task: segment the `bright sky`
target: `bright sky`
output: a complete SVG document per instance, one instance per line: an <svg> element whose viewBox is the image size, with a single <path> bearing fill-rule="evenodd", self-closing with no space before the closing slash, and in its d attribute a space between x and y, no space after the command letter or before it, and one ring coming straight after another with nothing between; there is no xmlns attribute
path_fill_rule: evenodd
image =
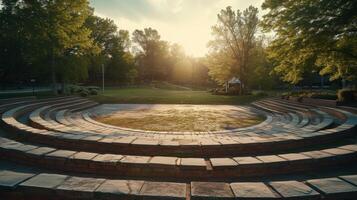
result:
<svg viewBox="0 0 357 200"><path fill-rule="evenodd" d="M203 56L208 52L207 43L212 38L211 33L211 26L217 22L217 15L220 10L228 6L232 6L234 10L238 9L243 10L251 5L259 8L261 17L261 5L264 0L90 0L91 6L95 8L95 14L102 17L107 17L113 19L120 29L130 30L130 34L136 29L142 29L147 27L151 27L157 29L162 39L166 40L172 43L177 43L184 47L187 54L198 57Z"/></svg>

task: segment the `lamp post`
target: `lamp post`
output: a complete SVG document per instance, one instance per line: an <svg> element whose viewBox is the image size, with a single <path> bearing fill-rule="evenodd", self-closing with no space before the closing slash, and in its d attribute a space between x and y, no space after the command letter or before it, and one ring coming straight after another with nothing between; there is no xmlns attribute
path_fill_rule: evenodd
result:
<svg viewBox="0 0 357 200"><path fill-rule="evenodd" d="M102 64L102 91L104 94L105 80L104 82L105 78L105 73L104 68L104 64Z"/></svg>
<svg viewBox="0 0 357 200"><path fill-rule="evenodd" d="M105 67L103 62L102 67L102 91L104 94L105 86ZM109 59L108 60L112 58L112 56L110 55L105 56Z"/></svg>

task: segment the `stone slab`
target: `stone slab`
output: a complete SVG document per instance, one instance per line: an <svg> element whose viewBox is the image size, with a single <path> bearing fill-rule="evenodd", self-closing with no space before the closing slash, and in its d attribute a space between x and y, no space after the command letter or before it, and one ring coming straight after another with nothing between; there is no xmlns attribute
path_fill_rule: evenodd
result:
<svg viewBox="0 0 357 200"><path fill-rule="evenodd" d="M3 188L13 188L18 184L34 176L35 176L35 174L29 173L16 172L4 170L2 171L0 171L0 187Z"/></svg>
<svg viewBox="0 0 357 200"><path fill-rule="evenodd" d="M175 166L177 164L177 160L180 158L174 157L169 157L159 156L155 156L154 158L153 156L149 163L152 164L167 165L171 165Z"/></svg>
<svg viewBox="0 0 357 200"><path fill-rule="evenodd" d="M282 158L275 155L268 155L266 156L257 156L257 160L258 159L264 162L265 163L275 163L282 162L286 161Z"/></svg>
<svg viewBox="0 0 357 200"><path fill-rule="evenodd" d="M283 158L289 161L305 160L311 159L311 158L303 154L297 153L290 153L288 154L282 154L278 155L278 156Z"/></svg>
<svg viewBox="0 0 357 200"><path fill-rule="evenodd" d="M278 197L263 183L257 182L243 182L241 183L231 183L230 185L235 195L238 199L274 199Z"/></svg>
<svg viewBox="0 0 357 200"><path fill-rule="evenodd" d="M24 187L28 187L43 188L51 189L56 187L65 181L68 177L67 175L53 174L42 173L20 184L20 186Z"/></svg>
<svg viewBox="0 0 357 200"><path fill-rule="evenodd" d="M302 154L313 158L315 159L319 159L334 156L326 152L320 151L310 151L308 152L303 152Z"/></svg>
<svg viewBox="0 0 357 200"><path fill-rule="evenodd" d="M122 159L123 157L122 155L112 154L98 154L97 156L92 159L92 161L101 162L110 162L115 163Z"/></svg>
<svg viewBox="0 0 357 200"><path fill-rule="evenodd" d="M236 163L233 159L227 158L211 158L210 160L213 167L234 167L238 165L237 162Z"/></svg>
<svg viewBox="0 0 357 200"><path fill-rule="evenodd" d="M330 196L336 196L343 197L341 196L347 197L352 194L355 194L357 197L357 187L345 181L338 178L327 178L323 179L316 179L307 181L307 183L311 185L321 192L325 195Z"/></svg>
<svg viewBox="0 0 357 200"><path fill-rule="evenodd" d="M357 186L357 175L347 175L343 176L341 176L339 177Z"/></svg>
<svg viewBox="0 0 357 200"><path fill-rule="evenodd" d="M263 162L253 157L234 157L233 159L241 165L246 164L259 164Z"/></svg>
<svg viewBox="0 0 357 200"><path fill-rule="evenodd" d="M191 194L192 200L210 199L214 200L223 199L234 199L234 196L228 183L214 182L191 182Z"/></svg>
<svg viewBox="0 0 357 200"><path fill-rule="evenodd" d="M145 182L140 192L141 197L142 196L147 196L154 197L157 199L163 199L164 197L168 199L182 199L182 200L186 199L186 184L184 183L180 183L160 182Z"/></svg>
<svg viewBox="0 0 357 200"><path fill-rule="evenodd" d="M95 192L95 196L102 197L105 199L118 199L118 196L124 196L131 195L135 196L139 195L139 193L144 183L144 181L129 180L107 180L99 186L96 190Z"/></svg>
<svg viewBox="0 0 357 200"><path fill-rule="evenodd" d="M62 158L65 159L70 157L77 152L73 151L65 150L58 150L53 152L52 152L46 155L49 156L58 158Z"/></svg>
<svg viewBox="0 0 357 200"><path fill-rule="evenodd" d="M57 149L46 147L39 147L39 148L26 152L28 153L39 156L47 154L56 150Z"/></svg>
<svg viewBox="0 0 357 200"><path fill-rule="evenodd" d="M104 179L94 178L73 177L72 177L69 178L57 187L57 189L62 190L74 191L85 192L92 192L96 190L101 184L103 181L104 183Z"/></svg>
<svg viewBox="0 0 357 200"><path fill-rule="evenodd" d="M298 198L300 199L309 198L315 197L318 198L320 194L313 189L301 182L295 181L283 181L279 182L271 182L269 183L279 194L285 198Z"/></svg>
<svg viewBox="0 0 357 200"><path fill-rule="evenodd" d="M151 157L145 156L126 156L120 160L120 163L129 164L145 164L149 162L147 161L149 161Z"/></svg>
<svg viewBox="0 0 357 200"><path fill-rule="evenodd" d="M90 160L94 158L94 157L98 155L99 154L87 152L79 152L77 153L76 153L70 157L71 159L86 160Z"/></svg>
<svg viewBox="0 0 357 200"><path fill-rule="evenodd" d="M190 166L197 167L202 167L206 168L206 163L204 159L202 158L181 158L181 166L185 166L192 167Z"/></svg>
<svg viewBox="0 0 357 200"><path fill-rule="evenodd" d="M353 152L348 150L337 148L329 148L331 149L326 149L322 151L335 155L340 155L349 154Z"/></svg>

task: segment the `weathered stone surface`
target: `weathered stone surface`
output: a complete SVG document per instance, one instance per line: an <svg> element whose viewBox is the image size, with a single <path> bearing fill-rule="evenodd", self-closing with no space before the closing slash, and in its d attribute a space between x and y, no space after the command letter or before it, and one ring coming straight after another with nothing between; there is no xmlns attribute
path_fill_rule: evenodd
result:
<svg viewBox="0 0 357 200"><path fill-rule="evenodd" d="M305 160L310 159L311 159L311 158L305 155L298 153L290 153L288 154L280 154L279 157L281 157L289 161Z"/></svg>
<svg viewBox="0 0 357 200"><path fill-rule="evenodd" d="M35 174L29 173L14 172L12 171L2 170L4 171L0 171L0 187L10 188L14 187L18 184L30 178L31 177L35 176Z"/></svg>
<svg viewBox="0 0 357 200"><path fill-rule="evenodd" d="M77 152L74 151L64 150L59 150L52 152L46 155L49 156L57 158L68 158Z"/></svg>
<svg viewBox="0 0 357 200"><path fill-rule="evenodd" d="M298 197L302 199L306 197L310 197L308 198L314 197L318 197L319 195L320 194L308 186L303 183L295 181L282 181L280 182L270 182L269 184L282 196L286 198L289 198Z"/></svg>
<svg viewBox="0 0 357 200"><path fill-rule="evenodd" d="M38 148L38 146L30 145L21 145L15 148L17 149L15 150L24 152L28 151Z"/></svg>
<svg viewBox="0 0 357 200"><path fill-rule="evenodd" d="M154 158L153 156L149 163L152 164L169 165L173 165L174 167L177 163L177 160L180 158L174 157L169 157L159 156L155 156Z"/></svg>
<svg viewBox="0 0 357 200"><path fill-rule="evenodd" d="M146 139L143 139L139 138L132 142L132 144L139 145L158 145L159 143L159 141L157 140L151 140L144 138Z"/></svg>
<svg viewBox="0 0 357 200"><path fill-rule="evenodd" d="M197 167L206 167L206 163L204 159L200 158L181 158L181 166L188 166L188 167L192 166Z"/></svg>
<svg viewBox="0 0 357 200"><path fill-rule="evenodd" d="M104 179L91 178L75 177L71 177L69 178L57 187L57 189L62 190L66 190L84 192L92 192L96 190L103 181L104 183Z"/></svg>
<svg viewBox="0 0 357 200"><path fill-rule="evenodd" d="M148 162L150 158L151 157L145 156L126 156L119 161L121 163L131 164L129 163L140 164L144 164L148 163Z"/></svg>
<svg viewBox="0 0 357 200"><path fill-rule="evenodd" d="M356 144L354 145L346 145L339 147L339 148L348 150L357 152L357 145Z"/></svg>
<svg viewBox="0 0 357 200"><path fill-rule="evenodd" d="M193 200L198 199L210 199L214 200L219 199L232 199L235 197L234 196L229 185L230 184L225 183L215 182L191 182L191 196Z"/></svg>
<svg viewBox="0 0 357 200"><path fill-rule="evenodd" d="M277 197L264 183L256 182L244 182L240 183L231 183L230 185L234 193L237 198L245 198L258 199L262 199L277 198Z"/></svg>
<svg viewBox="0 0 357 200"><path fill-rule="evenodd" d="M140 195L145 196L158 197L156 198L166 197L170 199L186 199L186 184L182 183L159 182L145 182L141 190Z"/></svg>
<svg viewBox="0 0 357 200"><path fill-rule="evenodd" d="M263 162L253 157L234 157L233 159L237 162L239 163L237 164L258 164Z"/></svg>
<svg viewBox="0 0 357 200"><path fill-rule="evenodd" d="M70 157L71 159L86 160L90 160L99 154L94 153L84 152L79 152L77 153L76 153Z"/></svg>
<svg viewBox="0 0 357 200"><path fill-rule="evenodd" d="M341 176L339 177L357 186L357 175L347 175L343 176Z"/></svg>
<svg viewBox="0 0 357 200"><path fill-rule="evenodd" d="M257 156L257 158L265 163L274 163L286 161L284 159L279 157L275 155L268 155L266 156Z"/></svg>
<svg viewBox="0 0 357 200"><path fill-rule="evenodd" d="M237 162L236 163L233 159L227 158L211 158L210 160L213 167L230 167L228 166L234 167L238 165Z"/></svg>
<svg viewBox="0 0 357 200"><path fill-rule="evenodd" d="M329 149L326 149L322 151L335 155L342 155L351 153L353 152L348 150L337 148L333 148Z"/></svg>
<svg viewBox="0 0 357 200"><path fill-rule="evenodd" d="M103 162L111 162L115 163L119 161L119 160L123 158L123 156L122 155L112 154L99 154L91 160L94 160L92 161Z"/></svg>
<svg viewBox="0 0 357 200"><path fill-rule="evenodd" d="M336 178L327 178L323 179L316 179L307 181L308 183L324 194L328 196L347 195L354 193L357 195L357 187L343 180Z"/></svg>
<svg viewBox="0 0 357 200"><path fill-rule="evenodd" d="M116 143L129 144L133 142L137 137L129 136L128 137L124 137L116 139L114 142Z"/></svg>
<svg viewBox="0 0 357 200"><path fill-rule="evenodd" d="M51 189L52 188L54 188L59 185L63 182L69 177L65 175L54 174L50 174L42 173L20 184L20 186L25 187L47 188Z"/></svg>
<svg viewBox="0 0 357 200"><path fill-rule="evenodd" d="M26 152L34 155L39 155L37 156L43 155L54 151L57 149L46 147L39 147L41 148L34 149L28 152Z"/></svg>
<svg viewBox="0 0 357 200"><path fill-rule="evenodd" d="M315 159L319 159L328 157L332 156L332 155L326 152L320 151L310 151L308 152L303 152L302 154L306 155L307 156L311 157Z"/></svg>
<svg viewBox="0 0 357 200"><path fill-rule="evenodd" d="M99 186L96 190L96 195L100 196L101 197L114 197L112 198L117 200L118 196L124 195L138 195L144 183L144 181L129 180L106 180L104 183Z"/></svg>

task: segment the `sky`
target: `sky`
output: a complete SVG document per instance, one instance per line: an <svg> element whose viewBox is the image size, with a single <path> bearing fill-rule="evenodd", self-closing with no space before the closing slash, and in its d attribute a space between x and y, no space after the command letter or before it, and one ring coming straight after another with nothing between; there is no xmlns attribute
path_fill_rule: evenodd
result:
<svg viewBox="0 0 357 200"><path fill-rule="evenodd" d="M188 55L197 57L204 56L208 51L207 45L208 41L212 39L211 28L217 21L217 14L224 8L231 5L234 10L238 9L243 10L252 5L259 8L260 16L262 15L261 6L264 0L90 0L91 5L95 10L95 14L101 17L111 18L117 25L119 29L124 29L130 31L130 35L136 29L143 29L149 27L157 29L162 39L174 43L180 44Z"/></svg>

